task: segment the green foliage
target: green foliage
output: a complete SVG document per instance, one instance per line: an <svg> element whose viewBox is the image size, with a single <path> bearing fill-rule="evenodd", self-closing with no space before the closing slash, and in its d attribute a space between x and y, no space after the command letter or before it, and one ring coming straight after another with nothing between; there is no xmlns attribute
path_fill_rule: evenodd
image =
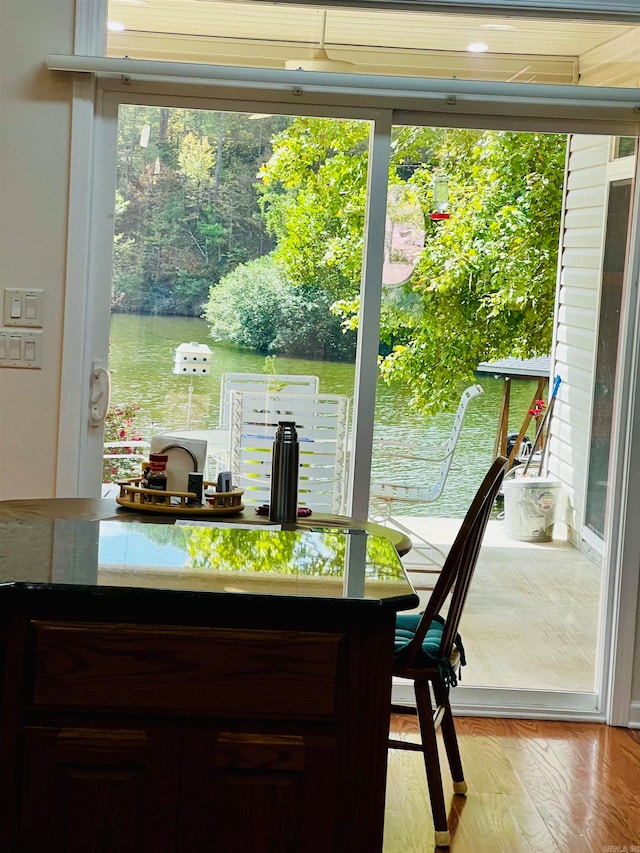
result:
<svg viewBox="0 0 640 853"><path fill-rule="evenodd" d="M551 344L566 138L562 136L488 132L471 136L468 131L464 136L445 135L439 156L450 177L451 218L443 223L432 224L426 240L426 246L409 287L420 300L409 307L388 304L385 314L386 333L395 341L394 349L381 363L382 376L390 381L403 381L411 388L415 405L429 412L452 405L457 399L461 383L470 381L478 361L514 356L525 358L549 353ZM427 175L418 171L411 180L425 182Z"/></svg>
<svg viewBox="0 0 640 853"><path fill-rule="evenodd" d="M276 117L251 122L247 115L122 105L119 123L119 153L112 306L117 311L200 316L205 304L213 338L271 353L301 353L327 358L352 357L358 320L370 124L363 121ZM565 144L564 136L403 127L392 131L389 183L407 191L390 193L389 219L420 229L420 209L426 224L425 247L409 284L385 287L382 310L381 375L386 381L400 381L412 391L414 404L431 413L456 402L461 384L470 380L477 361L506 356L532 356L550 351ZM432 209L432 181L435 168L449 174L451 219L435 224L426 216ZM139 144L144 124L150 127L148 147ZM405 261L399 249L387 247L394 260ZM275 248L272 260L257 261Z"/></svg>
<svg viewBox="0 0 640 853"><path fill-rule="evenodd" d="M272 256L265 256L239 266L212 288L204 316L210 324L210 333L214 340L255 349L262 352L289 354L303 353L308 356L331 359L341 356L352 356L355 345L354 335L342 335L339 320L329 313L330 296L318 286L292 285Z"/></svg>
<svg viewBox="0 0 640 853"><path fill-rule="evenodd" d="M270 375L272 377L268 384L269 391L281 392L286 387L287 383L277 380L276 355L265 356L264 363L263 372Z"/></svg>
<svg viewBox="0 0 640 853"><path fill-rule="evenodd" d="M238 264L270 251L273 246L259 207L255 185L258 169L271 152L270 137L292 120L276 116L255 123L244 114L121 105L119 117L118 162L112 305L114 311L200 316L211 286ZM143 126L149 126L148 146L140 145Z"/></svg>
<svg viewBox="0 0 640 853"><path fill-rule="evenodd" d="M369 130L369 122L326 119L298 118L274 139L272 156L260 172L262 200L268 227L277 239L276 258L283 266L292 282L321 284L334 298L356 293L359 287L366 192L367 157Z"/></svg>
<svg viewBox="0 0 640 853"><path fill-rule="evenodd" d="M550 352L566 139L560 135L419 128L394 129L389 182L411 190L390 206L389 219L407 218L415 226L415 213L405 208L409 199L421 205L426 224L425 246L409 284L385 287L382 310L380 370L386 382L400 382L412 392L412 404L429 414L456 404L462 384L469 382L479 361L508 356L530 357ZM366 179L368 125L362 122L298 119L274 140L274 154L262 171L262 198L270 228L278 239L275 255L293 281L314 281L334 298L332 310L343 319L344 328L357 329ZM433 207L432 180L436 168L449 174L450 220L436 223L427 218Z"/></svg>
<svg viewBox="0 0 640 853"><path fill-rule="evenodd" d="M196 527L177 528L166 525L143 525L140 533L157 545L171 544L186 551L185 567L204 572L234 572L241 583L242 575L269 574L276 576L297 575L303 583L305 578L324 577L343 578L345 570L347 537L344 533L327 530L322 533L265 530L219 529ZM367 541L367 561L366 582L397 582L401 569L392 546L385 537L370 537Z"/></svg>

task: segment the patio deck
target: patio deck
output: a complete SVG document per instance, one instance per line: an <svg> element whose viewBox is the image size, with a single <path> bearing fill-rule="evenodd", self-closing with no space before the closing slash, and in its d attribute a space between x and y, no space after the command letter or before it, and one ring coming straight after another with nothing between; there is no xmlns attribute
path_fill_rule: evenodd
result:
<svg viewBox="0 0 640 853"><path fill-rule="evenodd" d="M586 691L594 691L602 569L564 540L555 539L551 542L525 542L507 539L502 521L491 519L486 533L461 624L468 662L463 674L464 684L508 688ZM461 519L402 517L402 524L446 552L460 527ZM416 588L423 586L428 575L414 573L411 569L427 566L414 565L418 555L414 550L403 559ZM430 591L418 588L422 603L427 600Z"/></svg>
<svg viewBox="0 0 640 853"><path fill-rule="evenodd" d="M461 625L468 661L463 674L464 684L491 687L592 692L594 688L602 569L564 540L533 543L507 539L502 520L490 519ZM446 553L460 527L461 519L403 516L398 520L411 531ZM429 562L415 549L402 560L424 606L436 575L414 571L429 567ZM116 496L117 486L104 485L103 496Z"/></svg>

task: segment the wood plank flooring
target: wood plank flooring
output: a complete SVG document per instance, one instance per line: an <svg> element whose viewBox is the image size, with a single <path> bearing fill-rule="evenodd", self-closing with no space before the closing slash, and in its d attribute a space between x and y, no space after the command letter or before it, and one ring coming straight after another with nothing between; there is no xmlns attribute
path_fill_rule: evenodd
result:
<svg viewBox="0 0 640 853"><path fill-rule="evenodd" d="M440 734L441 760L446 801L450 806L451 853L624 853L640 853L640 732L590 723L457 717L456 726L468 790L467 797L454 796ZM387 783L384 853L426 853L447 848L435 848L424 766L421 753L390 749ZM394 735L419 740L416 716L392 714L391 729Z"/></svg>

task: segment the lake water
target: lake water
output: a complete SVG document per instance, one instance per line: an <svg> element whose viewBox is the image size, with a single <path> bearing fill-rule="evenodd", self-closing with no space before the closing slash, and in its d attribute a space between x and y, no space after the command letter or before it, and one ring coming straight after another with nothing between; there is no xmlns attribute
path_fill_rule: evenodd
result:
<svg viewBox="0 0 640 853"><path fill-rule="evenodd" d="M221 377L224 372L264 373L264 355L214 344L208 337L208 326L204 320L180 317L154 317L114 314L111 319L110 367L112 376L111 403L136 403L141 407L135 422L146 440L154 433L186 428L188 419L192 429L217 428ZM484 388L484 394L469 404L448 482L441 498L428 506L406 508L405 513L443 517L462 517L491 461L500 408L503 380L479 375L474 380ZM429 447L446 440L450 434L453 412L427 417L408 408L409 395L401 386L389 386L379 382L376 406L376 437L392 440L418 454L428 454ZM325 362L278 356L276 362L277 373L318 375L320 391L353 396L355 366L351 363ZM435 469L426 463L373 456L373 478L381 481L428 486L435 478ZM211 373L207 376L188 377L173 374L175 351L180 344L192 341L209 345L212 350ZM536 387L536 382L512 380L510 432L517 432L530 406ZM193 382L190 413L188 407L190 382Z"/></svg>

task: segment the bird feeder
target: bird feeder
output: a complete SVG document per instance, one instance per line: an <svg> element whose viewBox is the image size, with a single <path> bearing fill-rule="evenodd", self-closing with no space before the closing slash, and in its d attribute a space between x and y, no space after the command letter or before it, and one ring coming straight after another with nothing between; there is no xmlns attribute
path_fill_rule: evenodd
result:
<svg viewBox="0 0 640 853"><path fill-rule="evenodd" d="M446 174L435 174L433 181L433 212L429 215L431 219L435 221L450 219L450 214L447 212L449 204L448 177Z"/></svg>
<svg viewBox="0 0 640 853"><path fill-rule="evenodd" d="M180 344L175 351L173 374L188 375L191 379L188 394L187 417L187 430L191 425L191 412L193 392L193 377L197 375L209 375L211 363L211 349L206 345L194 342Z"/></svg>
<svg viewBox="0 0 640 853"><path fill-rule="evenodd" d="M174 374L193 375L208 375L210 372L211 358L211 349L206 345L192 342L179 345L175 351Z"/></svg>

